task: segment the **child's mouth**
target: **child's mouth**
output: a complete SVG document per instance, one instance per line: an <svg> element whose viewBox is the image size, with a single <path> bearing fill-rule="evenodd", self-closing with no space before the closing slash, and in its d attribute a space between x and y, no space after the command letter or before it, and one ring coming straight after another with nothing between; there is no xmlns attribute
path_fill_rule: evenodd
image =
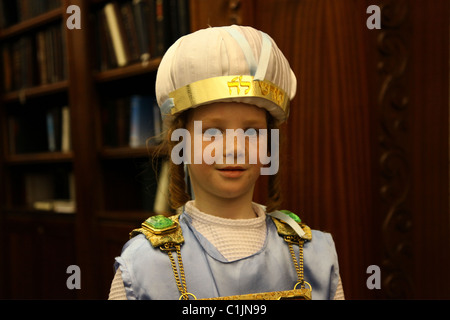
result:
<svg viewBox="0 0 450 320"><path fill-rule="evenodd" d="M218 170L222 175L229 178L236 178L241 176L245 171L246 170L242 167L231 167L232 166L228 167L220 168Z"/></svg>

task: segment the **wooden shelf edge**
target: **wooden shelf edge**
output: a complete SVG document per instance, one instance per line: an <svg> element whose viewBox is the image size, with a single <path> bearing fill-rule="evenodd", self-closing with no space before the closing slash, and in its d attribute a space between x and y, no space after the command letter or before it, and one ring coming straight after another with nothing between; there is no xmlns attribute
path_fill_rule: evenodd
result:
<svg viewBox="0 0 450 320"><path fill-rule="evenodd" d="M140 223L144 221L151 216L157 215L154 212L146 210L103 210L96 213L97 217L105 220L122 221L135 222Z"/></svg>
<svg viewBox="0 0 450 320"><path fill-rule="evenodd" d="M74 217L76 216L76 212L67 213L63 212L57 212L53 210L38 210L30 207L24 206L19 206L21 207L3 208L2 210L8 218L17 218L21 216L25 216L46 217L70 217Z"/></svg>
<svg viewBox="0 0 450 320"><path fill-rule="evenodd" d="M159 146L155 146L143 147L136 148L126 147L105 147L99 151L100 157L106 159L118 159L142 157L151 157L158 150ZM162 150L160 155L164 155L168 152Z"/></svg>
<svg viewBox="0 0 450 320"><path fill-rule="evenodd" d="M44 163L65 162L69 162L73 160L73 152L44 152L40 153L18 154L5 156L5 164L25 164Z"/></svg>
<svg viewBox="0 0 450 320"><path fill-rule="evenodd" d="M26 99L35 97L64 91L68 90L69 84L69 80L65 80L59 82L48 84L38 86L15 91L6 93L2 96L2 101L5 103L16 101L26 101Z"/></svg>
<svg viewBox="0 0 450 320"><path fill-rule="evenodd" d="M133 76L147 73L156 71L161 61L161 57L153 59L144 64L145 63L137 63L131 64L127 66L117 68L105 71L95 72L93 76L96 82L101 83L121 79Z"/></svg>
<svg viewBox="0 0 450 320"><path fill-rule="evenodd" d="M40 15L18 23L12 26L2 30L0 30L0 41L5 39L27 31L34 28L48 23L62 17L64 11L62 7L46 12Z"/></svg>

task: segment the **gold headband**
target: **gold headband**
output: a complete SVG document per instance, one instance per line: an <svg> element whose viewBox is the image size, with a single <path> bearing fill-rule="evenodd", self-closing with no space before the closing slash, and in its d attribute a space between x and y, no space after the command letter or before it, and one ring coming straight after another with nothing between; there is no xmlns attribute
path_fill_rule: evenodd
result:
<svg viewBox="0 0 450 320"><path fill-rule="evenodd" d="M254 80L254 76L242 75L240 76L223 76L210 78L194 82L176 90L170 93L169 96L172 100L173 104L170 113L172 115L189 108L217 101L221 101L227 99L253 97L261 98L272 102L282 109L286 116L289 112L289 99L286 92L271 82L266 80Z"/></svg>

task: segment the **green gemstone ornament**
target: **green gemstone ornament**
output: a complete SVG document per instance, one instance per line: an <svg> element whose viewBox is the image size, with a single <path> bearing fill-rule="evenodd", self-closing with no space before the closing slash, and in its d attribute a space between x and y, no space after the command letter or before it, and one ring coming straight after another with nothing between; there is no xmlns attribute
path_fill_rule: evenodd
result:
<svg viewBox="0 0 450 320"><path fill-rule="evenodd" d="M279 210L282 212L292 218L295 222L300 223L301 223L301 219L295 214L294 213L287 210Z"/></svg>
<svg viewBox="0 0 450 320"><path fill-rule="evenodd" d="M162 215L157 215L149 218L144 222L149 225L151 228L159 230L165 229L172 226L174 223L172 220Z"/></svg>

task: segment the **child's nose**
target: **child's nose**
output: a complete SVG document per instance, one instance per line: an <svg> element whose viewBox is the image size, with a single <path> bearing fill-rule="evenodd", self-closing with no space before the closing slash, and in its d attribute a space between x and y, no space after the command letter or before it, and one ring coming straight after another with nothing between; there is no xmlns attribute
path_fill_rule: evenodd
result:
<svg viewBox="0 0 450 320"><path fill-rule="evenodd" d="M225 158L225 162L229 164L233 163L238 164L245 164L245 157L246 153L245 142L245 136L241 133L237 133L236 136L232 135L230 136L226 136L226 142L224 146L225 150L224 151Z"/></svg>

